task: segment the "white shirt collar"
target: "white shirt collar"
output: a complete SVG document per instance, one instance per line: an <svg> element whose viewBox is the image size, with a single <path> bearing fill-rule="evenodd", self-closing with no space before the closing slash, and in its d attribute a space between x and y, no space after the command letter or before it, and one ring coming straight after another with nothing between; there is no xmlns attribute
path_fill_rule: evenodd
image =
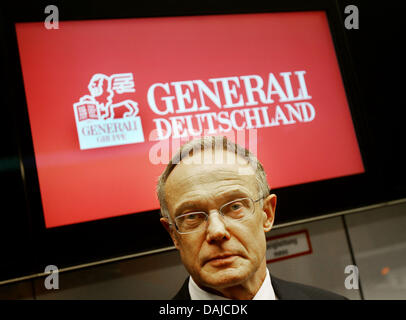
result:
<svg viewBox="0 0 406 320"><path fill-rule="evenodd" d="M230 299L211 293L201 289L190 276L189 278L188 288L190 294L191 300L230 300ZM266 271L266 276L260 288L252 300L277 300L274 290L272 286L270 274L267 268Z"/></svg>

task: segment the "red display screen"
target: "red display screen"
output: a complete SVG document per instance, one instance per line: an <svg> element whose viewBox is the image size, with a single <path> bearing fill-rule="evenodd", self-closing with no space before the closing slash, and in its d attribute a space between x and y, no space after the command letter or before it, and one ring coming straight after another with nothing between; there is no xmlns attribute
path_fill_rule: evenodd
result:
<svg viewBox="0 0 406 320"><path fill-rule="evenodd" d="M364 168L326 15L323 11L305 12L272 13L82 21L61 21L58 29L46 29L43 23L16 23L16 29L46 228L159 209L159 204L155 192L157 179L178 147L187 141L205 135L224 135L254 152L263 164L272 188L282 187L362 173Z"/></svg>

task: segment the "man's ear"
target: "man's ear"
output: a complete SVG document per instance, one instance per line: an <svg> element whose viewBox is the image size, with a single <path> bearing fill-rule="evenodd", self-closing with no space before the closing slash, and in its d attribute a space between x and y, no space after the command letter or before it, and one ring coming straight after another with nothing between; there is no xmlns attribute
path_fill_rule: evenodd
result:
<svg viewBox="0 0 406 320"><path fill-rule="evenodd" d="M161 216L160 221L163 226L167 231L171 237L174 244L177 250L178 249L179 251L179 243L177 237L177 235L175 235L175 231L173 229L170 225L168 218L162 217Z"/></svg>
<svg viewBox="0 0 406 320"><path fill-rule="evenodd" d="M274 222L276 209L277 197L275 194L271 194L266 198L264 199L263 210L264 214L265 212L263 223L264 230L265 232L269 232L272 228Z"/></svg>

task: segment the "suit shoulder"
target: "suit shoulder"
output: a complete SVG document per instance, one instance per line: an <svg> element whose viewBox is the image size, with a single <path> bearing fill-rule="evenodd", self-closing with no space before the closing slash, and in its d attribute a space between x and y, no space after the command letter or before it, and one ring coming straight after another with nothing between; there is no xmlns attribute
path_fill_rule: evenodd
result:
<svg viewBox="0 0 406 320"><path fill-rule="evenodd" d="M280 299L303 300L348 300L347 298L341 295L322 289L308 285L303 284L284 280L274 277L272 277L272 284L274 288L276 294Z"/></svg>
<svg viewBox="0 0 406 320"><path fill-rule="evenodd" d="M173 300L191 300L191 299L188 287L189 279L189 277L187 277L179 291L176 294L172 299Z"/></svg>

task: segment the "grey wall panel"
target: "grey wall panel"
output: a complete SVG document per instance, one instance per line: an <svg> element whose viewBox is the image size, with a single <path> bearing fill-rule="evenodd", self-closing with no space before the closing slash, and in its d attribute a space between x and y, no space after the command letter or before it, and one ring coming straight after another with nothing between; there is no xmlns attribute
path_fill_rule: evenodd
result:
<svg viewBox="0 0 406 320"><path fill-rule="evenodd" d="M354 252L356 262L359 269L361 284L365 299L406 299L406 203L398 204L371 210L360 213L345 216Z"/></svg>
<svg viewBox="0 0 406 320"><path fill-rule="evenodd" d="M331 291L344 296L350 299L361 299L359 291L354 289L349 290L344 286L345 279L348 275L344 273L345 267L353 264L344 229L341 217L337 217L289 227L280 228L272 230L268 233L268 236L275 236L305 229L309 231L310 240L313 252L309 254L267 264L272 274L283 279L310 285Z"/></svg>
<svg viewBox="0 0 406 320"><path fill-rule="evenodd" d="M59 280L59 290L47 290L44 285L44 279L35 279L35 290L37 299L145 299L149 300L162 299L170 299L175 294L182 284L187 274L181 262L177 251L171 251L138 258L70 272L60 273Z"/></svg>

